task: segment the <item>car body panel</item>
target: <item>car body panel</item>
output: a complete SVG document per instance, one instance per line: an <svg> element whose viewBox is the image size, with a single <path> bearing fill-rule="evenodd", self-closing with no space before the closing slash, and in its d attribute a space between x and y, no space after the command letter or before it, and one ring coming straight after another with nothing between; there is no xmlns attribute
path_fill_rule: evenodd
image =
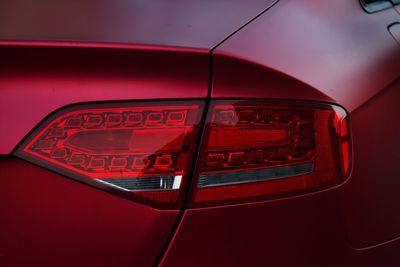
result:
<svg viewBox="0 0 400 267"><path fill-rule="evenodd" d="M363 266L376 266L378 261L388 266L395 266L400 262L392 257L400 247L397 241L400 231L399 217L395 207L400 199L395 153L400 149L398 139L398 126L389 126L399 114L398 101L400 93L396 80L400 75L400 48L387 30L388 25L400 20L399 14L392 9L372 14L365 13L357 1L311 1L305 0L287 1L283 0L216 48L213 55L213 98L239 98L254 97L261 98L306 99L337 103L349 110L354 136L354 169L347 183L331 191L311 195L254 204L187 210L163 260L164 266L185 266L192 259L198 259L198 266L219 266L227 259L230 266L256 265L305 266L352 266L357 263ZM375 123L382 115L387 117ZM185 246L192 239L190 248ZM247 75L238 78L240 72ZM369 132L370 127L377 127Z"/></svg>
<svg viewBox="0 0 400 267"><path fill-rule="evenodd" d="M213 79L212 98L243 98L272 99L280 99L303 100L335 103L335 101L324 93L287 74L257 63L245 60L241 58L221 53L217 49L213 58Z"/></svg>
<svg viewBox="0 0 400 267"><path fill-rule="evenodd" d="M209 55L203 50L132 46L112 46L108 48L87 45L75 46L61 46L51 47L53 43L45 43L40 45L0 46L2 57L0 65L0 123L9 127L0 127L0 154L9 154L36 125L53 112L65 106L83 102L113 100L113 101L124 100L176 99L182 98L189 99L206 97L208 92L209 76Z"/></svg>
<svg viewBox="0 0 400 267"><path fill-rule="evenodd" d="M1 218L0 259L1 266L151 266L154 262L176 220L178 211L162 211L147 207L77 182L19 159L2 157L0 161L0 176L2 185L0 189L0 210Z"/></svg>
<svg viewBox="0 0 400 267"><path fill-rule="evenodd" d="M66 0L57 1L45 0L34 2L27 0L10 0L0 2L0 40L60 41L108 43L120 43L173 46L210 49L264 10L272 5L278 0L253 0L250 4L245 0L221 1L209 0L179 0L167 1L157 0L153 1L139 0L92 1L88 0L73 2Z"/></svg>
<svg viewBox="0 0 400 267"><path fill-rule="evenodd" d="M1 222L0 266L27 266L31 265L52 266L151 266L155 263L179 217L179 210L162 211L121 198L69 179L53 172L31 164L10 155L24 138L47 117L59 109L75 104L105 101L133 101L195 99L205 99L209 94L210 72L210 50L227 37L273 4L277 0L256 0L250 5L244 0L230 1L229 5L224 1L129 1L120 0L109 2L82 1L76 4L70 1L43 1L39 3L28 1L1 1L0 6L0 124L7 127L0 127L0 177L2 183L0 212L4 218Z"/></svg>
<svg viewBox="0 0 400 267"><path fill-rule="evenodd" d="M399 113L400 47L387 30L388 26L400 20L400 16L393 8L372 14L365 13L357 1L281 0L274 5L275 1L191 1L149 2L120 0L112 4L100 2L98 9L92 10L87 1L78 4L56 3L45 1L46 5L34 5L22 0L0 4L0 32L2 60L0 66L0 126L0 148L0 177L4 186L0 190L0 212L7 219L0 222L0 228L5 229L0 242L0 261L24 267L31 262L53 266L61 259L66 266L151 266L257 266L261 265L302 266L399 266L400 260L396 255L400 249L400 217L396 211L400 193L395 152L400 150L397 139L400 129L393 126ZM60 108L81 102L132 100L201 99L284 99L335 103L349 110L352 125L354 154L354 169L346 182L334 188L309 194L261 202L177 211L161 211L122 199L15 158L10 154L30 131L47 116ZM26 17L10 17L21 3L34 10ZM75 21L69 18L80 10Z"/></svg>
<svg viewBox="0 0 400 267"><path fill-rule="evenodd" d="M280 1L271 9L219 46L215 51L215 60L213 97L243 97L249 95L264 97L297 98L314 99L305 89L297 87L287 89L284 83L279 84L287 90L295 90L299 88L299 92L282 95L270 93L275 91L284 92L277 83L272 83L272 88L262 80L253 79L250 83L259 84L243 90L230 90L225 84L229 77L225 74L227 66L218 66L218 61L228 55L266 67L266 71L271 69L303 82L329 97L321 100L341 104L349 113L355 135L354 140L355 169L353 175L357 181L346 193L343 198L352 205L344 204L343 209L351 218L347 223L349 241L356 247L366 247L387 241L400 236L400 224L396 223L400 218L396 213L387 214L395 201L400 199L397 184L395 157L372 155L378 151L390 150L390 145L398 146L397 134L398 130L396 126L385 129L383 121L388 122L400 113L395 101L399 96L399 90L393 89L393 84L400 75L400 47L387 30L388 26L400 20L399 14L392 8L376 13L368 14L363 11L357 1L332 1L318 2L307 0L298 1ZM390 90L390 96L376 106L371 99ZM386 114L386 118L371 124L367 123L374 112L377 114L373 121ZM380 172L386 181L376 188L376 177ZM368 132L369 127L375 127L374 139L368 135L374 132ZM361 219L371 218L376 218L363 224ZM281 18L284 14L288 17L283 23ZM243 77L242 88L247 84ZM377 165L372 164L371 159L375 159ZM368 140L376 140L372 145ZM386 218L391 223L385 224ZM356 220L355 215L361 216ZM374 173L369 168L374 168ZM375 227L370 226L374 222Z"/></svg>
<svg viewBox="0 0 400 267"><path fill-rule="evenodd" d="M400 6L398 5L397 5L394 7L396 11L400 14Z"/></svg>
<svg viewBox="0 0 400 267"><path fill-rule="evenodd" d="M161 266L300 266L328 266L323 262L327 258L331 259L332 265L339 264L340 258L336 255L342 255L347 246L343 236L337 234L341 229L340 219L337 215L336 195L338 190L300 197L274 201L267 201L249 204L202 209L187 210L166 254Z"/></svg>
<svg viewBox="0 0 400 267"><path fill-rule="evenodd" d="M392 82L399 75L400 63L400 52L399 47L387 30L388 25L400 20L400 15L391 8L374 14L367 14L360 7L358 1L339 1L285 0L279 2L271 9L215 49L214 56L215 60L213 97L245 97L252 88L239 91L231 90L223 84L228 77L222 68L218 68L218 61L219 55L230 56L254 63L285 74L303 82L317 89L351 112ZM261 97L265 94L260 88L258 91ZM269 88L266 84L263 91L269 92Z"/></svg>
<svg viewBox="0 0 400 267"><path fill-rule="evenodd" d="M397 122L400 111L400 81L397 80L391 84L351 114L354 145L354 169L353 174L349 182L344 188L343 197L343 208L346 228L351 244L357 248L371 247L400 238L400 215L398 208L400 197L400 173L398 167L400 145L398 139L400 135L400 126Z"/></svg>

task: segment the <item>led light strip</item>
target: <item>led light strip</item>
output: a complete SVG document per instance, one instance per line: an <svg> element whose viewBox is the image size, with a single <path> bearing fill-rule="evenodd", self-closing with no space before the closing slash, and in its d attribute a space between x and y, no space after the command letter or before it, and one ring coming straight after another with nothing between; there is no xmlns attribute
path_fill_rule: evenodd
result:
<svg viewBox="0 0 400 267"><path fill-rule="evenodd" d="M301 175L313 172L314 167L314 163L306 163L304 164L293 165L273 168L266 168L262 169L250 170L231 172L225 172L205 174L201 174L199 178L198 186L199 188L229 185L247 183L272 180L279 179Z"/></svg>
<svg viewBox="0 0 400 267"><path fill-rule="evenodd" d="M179 190L182 178L182 175L178 175L176 176L167 176L149 177L139 178L141 179L136 178L132 178L114 179L116 178L108 179L110 178L94 179L97 181L112 187L125 191L149 191L172 190Z"/></svg>

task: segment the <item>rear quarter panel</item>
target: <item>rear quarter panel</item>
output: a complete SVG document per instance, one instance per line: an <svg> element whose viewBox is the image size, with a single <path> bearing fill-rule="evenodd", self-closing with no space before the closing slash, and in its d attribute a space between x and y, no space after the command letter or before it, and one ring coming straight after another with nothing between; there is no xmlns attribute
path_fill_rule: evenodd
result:
<svg viewBox="0 0 400 267"><path fill-rule="evenodd" d="M163 260L164 266L184 266L196 258L196 266L219 266L227 262L231 266L374 266L378 265L397 266L400 260L393 255L400 249L397 240L400 230L398 207L400 192L396 154L400 147L398 140L399 130L394 119L400 112L398 103L399 91L397 79L400 73L400 48L387 29L388 25L400 20L399 14L392 8L372 15L365 13L357 1L338 1L282 0L269 10L218 47L213 53L213 98L263 98L304 99L336 103L346 108L349 113L352 125L354 146L353 171L346 183L334 189L310 195L264 202L207 209L187 210L178 230ZM190 242L191 246L183 246Z"/></svg>
<svg viewBox="0 0 400 267"><path fill-rule="evenodd" d="M175 48L113 45L77 45L61 43L8 43L0 47L1 60L0 65L0 152L0 176L1 183L0 192L0 266L152 266L160 253L178 217L179 210L163 211L139 204L91 187L22 160L10 155L22 140L44 119L56 110L72 104L105 101L146 101L156 99L198 99L207 97L209 80L209 54L206 50L180 49Z"/></svg>

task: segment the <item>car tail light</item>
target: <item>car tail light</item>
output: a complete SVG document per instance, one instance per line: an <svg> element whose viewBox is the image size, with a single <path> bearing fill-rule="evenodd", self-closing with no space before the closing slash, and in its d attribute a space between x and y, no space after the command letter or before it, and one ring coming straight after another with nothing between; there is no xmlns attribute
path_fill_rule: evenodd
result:
<svg viewBox="0 0 400 267"><path fill-rule="evenodd" d="M199 131L199 124L203 111L203 103L187 101L183 103L165 102L141 104L135 103L97 104L80 105L65 109L55 114L42 123L19 148L16 154L22 158L78 180L158 208L177 208L181 206L190 171Z"/></svg>
<svg viewBox="0 0 400 267"><path fill-rule="evenodd" d="M326 188L343 182L350 170L351 164L350 134L347 113L337 105L294 102L250 101L221 101L211 101L208 112L198 159L195 165L195 152L200 140L200 124L205 102L197 101L97 104L79 105L61 110L48 118L26 139L16 151L16 155L29 161L93 186L157 208L166 209L181 208L187 189L190 184L188 207L199 207L256 201L301 194ZM192 166L196 166L191 185L190 177Z"/></svg>
<svg viewBox="0 0 400 267"><path fill-rule="evenodd" d="M189 202L189 207L198 207L210 205L226 204L260 200L312 191L337 184L343 181L349 171L350 153L350 139L346 112L338 106L330 105L288 103L235 101L216 101L211 104L208 116L195 178L192 187Z"/></svg>

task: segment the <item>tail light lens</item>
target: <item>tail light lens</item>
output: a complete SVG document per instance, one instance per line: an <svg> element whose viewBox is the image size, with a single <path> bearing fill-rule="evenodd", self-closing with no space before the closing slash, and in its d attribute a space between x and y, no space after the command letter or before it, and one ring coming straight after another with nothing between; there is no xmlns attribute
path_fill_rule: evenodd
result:
<svg viewBox="0 0 400 267"><path fill-rule="evenodd" d="M318 190L341 183L349 173L351 158L349 126L346 112L339 106L325 104L241 101L211 101L188 200L188 207L198 207L255 201L293 195ZM176 102L120 103L79 105L61 110L44 121L22 144L16 152L19 157L80 181L154 207L164 209L177 209L181 207L188 187L191 170L194 165L196 147L200 141L200 124L205 102L197 101Z"/></svg>
<svg viewBox="0 0 400 267"><path fill-rule="evenodd" d="M197 207L220 204L226 204L260 200L319 189L342 182L349 170L350 150L350 140L346 112L340 107L331 105L299 104L294 104L236 101L216 101L211 104L208 116L198 165L196 179L193 181L189 206Z"/></svg>
<svg viewBox="0 0 400 267"><path fill-rule="evenodd" d="M95 105L82 105L65 109L55 114L42 123L20 147L16 153L22 158L78 180L158 208L177 208L181 206L191 166L199 132L199 124L203 111L203 102L189 102L183 103L150 103L144 104L126 103Z"/></svg>

